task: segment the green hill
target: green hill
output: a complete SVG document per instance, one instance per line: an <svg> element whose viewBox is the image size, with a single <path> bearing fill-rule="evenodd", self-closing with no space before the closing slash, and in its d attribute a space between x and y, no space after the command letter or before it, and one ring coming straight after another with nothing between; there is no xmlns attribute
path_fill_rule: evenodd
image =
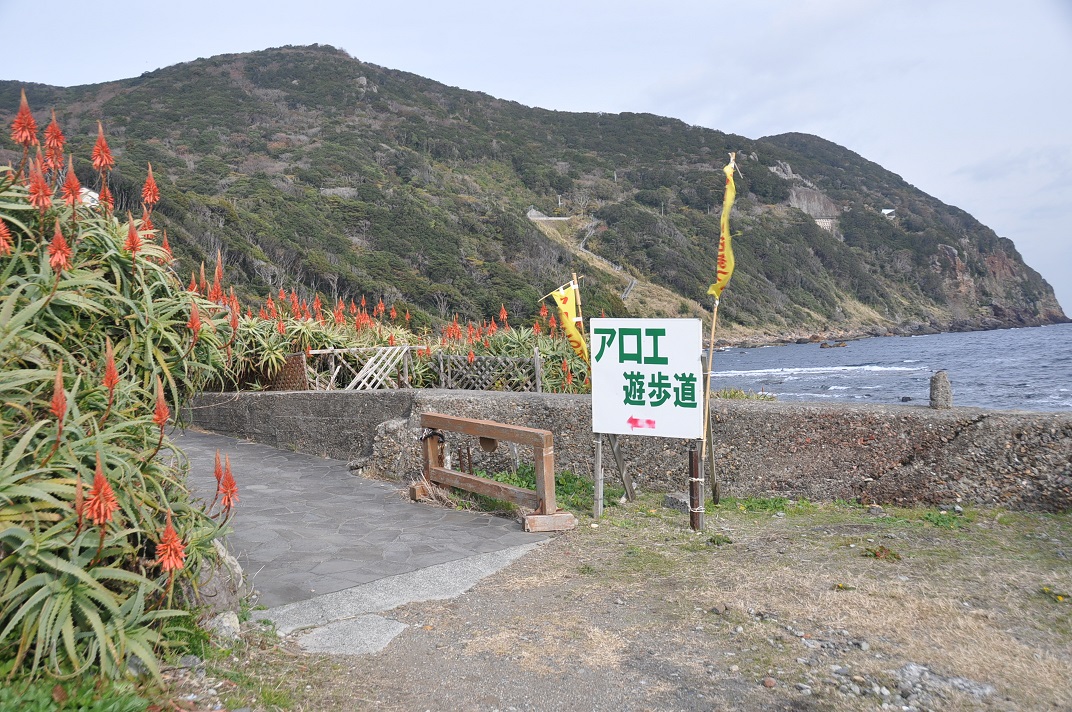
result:
<svg viewBox="0 0 1072 712"><path fill-rule="evenodd" d="M52 107L71 142L79 178L92 187L96 178L87 161L100 118L120 164L111 181L119 210L135 210L149 161L164 196L153 221L167 229L184 275L222 250L230 279L249 300L283 287L348 299L363 295L408 307L424 325L453 314L476 319L496 313L502 303L518 319L536 312L539 297L577 272L585 274L586 311L619 316L698 315L711 307L705 290L713 278L726 153L736 150L742 172L733 219L738 269L723 299L720 318L728 338L995 327L1065 321L1049 285L1023 262L1011 241L854 153L815 136L796 134L750 139L647 114L564 113L533 108L362 62L332 47L314 45L200 59L117 82L68 88L0 81L0 120L11 122L23 86L42 126ZM19 159L6 131L0 141L0 164ZM529 208L573 220L534 222L526 217Z"/></svg>

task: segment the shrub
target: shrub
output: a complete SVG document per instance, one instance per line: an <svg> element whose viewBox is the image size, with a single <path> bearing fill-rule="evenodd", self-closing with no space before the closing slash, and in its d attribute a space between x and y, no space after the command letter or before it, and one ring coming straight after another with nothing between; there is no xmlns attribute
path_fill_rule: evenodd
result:
<svg viewBox="0 0 1072 712"><path fill-rule="evenodd" d="M224 523L212 518L186 488L183 467L164 430L187 398L224 366L231 328L223 308L185 290L171 271L166 236L160 242L151 222L151 209L158 197L150 172L141 219L113 216L107 181L112 162L102 131L92 156L99 175L99 201L86 202L68 161L63 160L63 137L54 120L45 133L46 154L31 158L29 149L37 143L36 128L24 100L11 135L24 149L19 168L0 167L0 648L0 659L10 661L9 676L126 676L133 657L154 674L170 620L187 615L174 593L175 581L194 585Z"/></svg>

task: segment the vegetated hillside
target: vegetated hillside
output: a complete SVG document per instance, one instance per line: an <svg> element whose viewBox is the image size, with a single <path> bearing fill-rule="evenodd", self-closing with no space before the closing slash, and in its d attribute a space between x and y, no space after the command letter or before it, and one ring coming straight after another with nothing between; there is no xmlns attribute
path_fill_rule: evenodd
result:
<svg viewBox="0 0 1072 712"><path fill-rule="evenodd" d="M195 60L122 81L70 88L24 85L41 125L53 107L76 156L87 156L101 119L120 164L112 179L118 210L137 210L148 161L164 194L153 221L167 229L184 274L222 250L230 277L251 298L284 287L349 299L365 295L410 308L423 324L458 313L463 319L490 316L504 303L516 318L533 314L541 296L576 272L583 273L586 313L644 316L700 315L712 305L705 292L714 275L726 152L737 151L742 174L733 220L738 269L722 300L720 319L729 337L978 328L1047 323L1065 319L1049 285L1022 261L1011 241L850 151L815 136L789 134L754 140L651 115L554 112L524 106L355 60L339 49L314 45ZM0 118L7 124L15 114L22 82L0 81ZM0 141L0 163L20 159L5 131ZM525 217L529 208L572 221L533 221ZM92 187L95 173L76 158L79 179Z"/></svg>

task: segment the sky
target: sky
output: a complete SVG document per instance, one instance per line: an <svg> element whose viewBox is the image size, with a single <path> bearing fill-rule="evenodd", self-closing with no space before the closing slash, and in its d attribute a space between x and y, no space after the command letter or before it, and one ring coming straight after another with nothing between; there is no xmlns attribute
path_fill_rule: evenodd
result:
<svg viewBox="0 0 1072 712"><path fill-rule="evenodd" d="M545 0L541 2L409 0L366 2L359 0L185 0L180 4L112 0L91 13L83 1L50 0L45 13L34 3L0 0L0 78L69 86L115 80L201 57L288 45L330 44L361 60L533 106L566 111L648 112L752 138L793 131L815 134L846 147L896 173L925 192L966 211L1014 243L1026 261L1049 281L1066 311L1072 313L1072 111L1072 0L679 0L673 3L630 0Z"/></svg>

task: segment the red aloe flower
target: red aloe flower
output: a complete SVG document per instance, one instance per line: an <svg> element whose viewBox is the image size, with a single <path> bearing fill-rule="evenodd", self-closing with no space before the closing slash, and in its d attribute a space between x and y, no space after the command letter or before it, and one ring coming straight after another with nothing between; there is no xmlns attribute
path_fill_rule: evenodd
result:
<svg viewBox="0 0 1072 712"><path fill-rule="evenodd" d="M285 335L286 329L284 322L281 317L277 322L277 332L281 335Z"/></svg>
<svg viewBox="0 0 1072 712"><path fill-rule="evenodd" d="M40 161L30 161L30 169L29 201L32 205L43 213L51 206L52 195L52 191L45 178Z"/></svg>
<svg viewBox="0 0 1072 712"><path fill-rule="evenodd" d="M349 305L349 313L352 317L357 314L357 307L352 298Z"/></svg>
<svg viewBox="0 0 1072 712"><path fill-rule="evenodd" d="M156 385L156 401L154 410L153 421L162 431L170 417L170 411L167 404L161 380L157 376Z"/></svg>
<svg viewBox="0 0 1072 712"><path fill-rule="evenodd" d="M160 566L163 571L171 573L184 567L184 562L186 554L183 542L174 529L172 522L172 513L168 511L166 519L166 524L159 543L156 548L157 552L156 564Z"/></svg>
<svg viewBox="0 0 1072 712"><path fill-rule="evenodd" d="M198 293L198 287L196 277L192 272L190 282L187 287L187 291L191 293Z"/></svg>
<svg viewBox="0 0 1072 712"><path fill-rule="evenodd" d="M565 376L565 380L567 385L572 385L574 377L571 371L566 371Z"/></svg>
<svg viewBox="0 0 1072 712"><path fill-rule="evenodd" d="M469 364L473 364L475 361L475 355L474 351L470 350L467 356L467 360Z"/></svg>
<svg viewBox="0 0 1072 712"><path fill-rule="evenodd" d="M397 313L396 309L394 305L392 305L389 314L391 320L394 321L397 319Z"/></svg>
<svg viewBox="0 0 1072 712"><path fill-rule="evenodd" d="M63 201L69 206L74 206L81 198L81 185L77 177L73 168L73 161L69 156L68 166L65 179L62 187L61 194Z"/></svg>
<svg viewBox="0 0 1072 712"><path fill-rule="evenodd" d="M98 138L92 151L91 158L94 169L101 173L105 173L113 167L115 162L103 132L103 127L100 121L98 121Z"/></svg>
<svg viewBox="0 0 1072 712"><path fill-rule="evenodd" d="M193 335L193 341L192 345L196 344L202 327L197 304L196 302L192 301L191 304L191 314L187 325Z"/></svg>
<svg viewBox="0 0 1072 712"><path fill-rule="evenodd" d="M54 392L51 400L50 411L59 421L60 430L62 431L63 422L67 409L67 404L66 395L64 390L62 361L57 367L54 385Z"/></svg>
<svg viewBox="0 0 1072 712"><path fill-rule="evenodd" d="M405 312L404 318L407 324L408 325L411 319L411 316L409 311L407 308L406 314Z"/></svg>
<svg viewBox="0 0 1072 712"><path fill-rule="evenodd" d="M225 458L225 466L224 473L219 485L218 492L221 498L221 504L228 513L232 510L235 504L239 502L239 494L236 482L234 479L229 459L229 454Z"/></svg>
<svg viewBox="0 0 1072 712"><path fill-rule="evenodd" d="M366 299L364 295L363 294L360 301L360 305L363 310L366 306Z"/></svg>
<svg viewBox="0 0 1072 712"><path fill-rule="evenodd" d="M393 347L397 344L396 343L395 335L393 333L389 335L389 339L388 340L389 346Z"/></svg>
<svg viewBox="0 0 1072 712"><path fill-rule="evenodd" d="M505 308L504 304L501 304L501 308L499 314L499 320L505 324L508 318L508 314Z"/></svg>
<svg viewBox="0 0 1072 712"><path fill-rule="evenodd" d="M37 136L37 125L29 108L24 89L23 88L21 95L20 107L11 128L11 137L14 142L22 145L25 149L32 145L38 145L39 143Z"/></svg>
<svg viewBox="0 0 1072 712"><path fill-rule="evenodd" d="M65 137L58 124L54 110L51 111L51 121L44 133L46 149L52 149L61 153L65 142Z"/></svg>
<svg viewBox="0 0 1072 712"><path fill-rule="evenodd" d="M110 338L106 337L106 359L103 383L107 389L109 394L109 402L111 402L115 389L119 382L119 375L115 363L113 346Z"/></svg>
<svg viewBox="0 0 1072 712"><path fill-rule="evenodd" d="M11 255L13 244L12 236L9 229L4 221L0 220L0 256Z"/></svg>
<svg viewBox="0 0 1072 712"><path fill-rule="evenodd" d="M53 270L58 273L70 269L72 252L62 232L59 221L56 220L54 236L48 248L49 260L50 265Z"/></svg>
<svg viewBox="0 0 1072 712"><path fill-rule="evenodd" d="M106 181L104 181L98 197L98 203L105 207L106 211L110 213L114 210L115 202L111 192Z"/></svg>
<svg viewBox="0 0 1072 712"><path fill-rule="evenodd" d="M155 227L152 222L151 217L151 213L147 212L143 207L143 214L141 220L141 232L147 232L154 231ZM151 239L150 235L145 239Z"/></svg>
<svg viewBox="0 0 1072 712"><path fill-rule="evenodd" d="M132 259L135 259L142 246L142 243L140 235L128 210L128 234L123 249L131 254Z"/></svg>
<svg viewBox="0 0 1072 712"><path fill-rule="evenodd" d="M537 321L538 322L534 322L533 329L534 334L539 335L540 335L542 330L541 329L540 323Z"/></svg>
<svg viewBox="0 0 1072 712"><path fill-rule="evenodd" d="M546 319L548 315L548 309L546 303L542 303L539 313L541 318Z"/></svg>
<svg viewBox="0 0 1072 712"><path fill-rule="evenodd" d="M219 449L217 449L215 455L215 459L214 476L217 483L217 487L219 488L223 478L223 466Z"/></svg>
<svg viewBox="0 0 1072 712"><path fill-rule="evenodd" d="M142 194L143 202L150 206L155 205L160 199L160 193L154 178L151 163L148 163L148 174L142 190Z"/></svg>
<svg viewBox="0 0 1072 712"><path fill-rule="evenodd" d="M173 260L173 256L171 248L169 243L167 234L165 229L163 233L163 239L161 245L161 249L165 252L166 257L169 262Z"/></svg>
<svg viewBox="0 0 1072 712"><path fill-rule="evenodd" d="M120 507L108 479L103 472L99 451L96 457L96 467L93 485L85 504L86 517L99 527L112 520L112 513Z"/></svg>

